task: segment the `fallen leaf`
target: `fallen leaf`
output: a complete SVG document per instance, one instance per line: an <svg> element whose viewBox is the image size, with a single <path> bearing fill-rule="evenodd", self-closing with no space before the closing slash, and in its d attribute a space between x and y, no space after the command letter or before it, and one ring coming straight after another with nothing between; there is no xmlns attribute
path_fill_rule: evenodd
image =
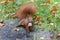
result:
<svg viewBox="0 0 60 40"><path fill-rule="evenodd" d="M0 23L0 26L4 26L4 23Z"/></svg>
<svg viewBox="0 0 60 40"><path fill-rule="evenodd" d="M2 1L0 4L3 4L7 1Z"/></svg>
<svg viewBox="0 0 60 40"><path fill-rule="evenodd" d="M50 3L50 0L47 0L47 3Z"/></svg>
<svg viewBox="0 0 60 40"><path fill-rule="evenodd" d="M58 32L57 37L60 37L60 33L59 34Z"/></svg>
<svg viewBox="0 0 60 40"><path fill-rule="evenodd" d="M50 12L54 12L58 10L57 9L56 5L53 5L50 10Z"/></svg>
<svg viewBox="0 0 60 40"><path fill-rule="evenodd" d="M44 6L50 5L51 4L47 3L44 2L39 5Z"/></svg>

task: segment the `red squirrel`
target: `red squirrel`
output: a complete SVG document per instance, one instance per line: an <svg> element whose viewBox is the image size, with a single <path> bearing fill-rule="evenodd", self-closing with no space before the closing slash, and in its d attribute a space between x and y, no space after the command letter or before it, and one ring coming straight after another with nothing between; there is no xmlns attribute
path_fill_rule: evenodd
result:
<svg viewBox="0 0 60 40"><path fill-rule="evenodd" d="M39 24L39 22L43 19L35 14L37 10L35 5L34 4L29 2L30 3L26 3L20 6L17 10L16 14L17 16L20 20L19 24L17 24L21 26L22 25L26 30L27 31L31 30L29 31L33 30L33 27L32 27L34 23L33 20L34 19L38 20L37 21L36 25L37 24ZM31 16L34 15L34 18ZM27 16L28 16L28 17L27 18Z"/></svg>
<svg viewBox="0 0 60 40"><path fill-rule="evenodd" d="M17 25L23 26L26 30L27 31L32 31L33 29L32 25L33 27L33 18L34 17L30 16L36 13L36 6L33 4L29 2L30 3L26 3L20 6L17 10L16 14L17 16L20 20L19 24ZM27 16L28 16L28 17L27 18Z"/></svg>

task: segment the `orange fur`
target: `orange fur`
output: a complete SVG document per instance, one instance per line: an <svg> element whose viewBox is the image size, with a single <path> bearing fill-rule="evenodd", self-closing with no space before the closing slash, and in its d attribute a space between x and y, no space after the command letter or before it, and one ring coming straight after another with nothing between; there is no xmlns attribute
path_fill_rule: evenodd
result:
<svg viewBox="0 0 60 40"><path fill-rule="evenodd" d="M36 13L36 6L34 4L30 3L26 3L22 5L18 8L18 9L16 13L18 17L18 18L22 19L27 17L27 15L34 14Z"/></svg>

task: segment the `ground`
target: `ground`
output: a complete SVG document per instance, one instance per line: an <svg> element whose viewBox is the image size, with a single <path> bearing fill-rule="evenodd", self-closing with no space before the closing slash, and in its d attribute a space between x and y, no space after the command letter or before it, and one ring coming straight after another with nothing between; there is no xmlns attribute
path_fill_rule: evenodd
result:
<svg viewBox="0 0 60 40"><path fill-rule="evenodd" d="M39 40L37 39L42 40L40 39L47 40L53 40L50 38L51 37L49 36L54 34L48 30L49 31L45 31L41 29L35 29L35 31L33 32L26 32L25 29L21 28L18 28L21 30L17 31L13 30L18 24L19 20L14 20L16 21L12 20L8 20L4 21L4 23L5 25L2 27L0 27L0 40L16 40L17 37L19 40Z"/></svg>

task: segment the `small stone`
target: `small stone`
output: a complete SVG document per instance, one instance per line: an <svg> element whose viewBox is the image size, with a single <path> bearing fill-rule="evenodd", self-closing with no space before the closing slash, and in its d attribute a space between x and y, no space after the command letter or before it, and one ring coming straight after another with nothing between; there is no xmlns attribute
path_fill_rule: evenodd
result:
<svg viewBox="0 0 60 40"><path fill-rule="evenodd" d="M44 40L45 38L44 37L40 37L40 40Z"/></svg>
<svg viewBox="0 0 60 40"><path fill-rule="evenodd" d="M19 40L17 37L16 40Z"/></svg>
<svg viewBox="0 0 60 40"><path fill-rule="evenodd" d="M19 31L18 27L17 30L18 31Z"/></svg>
<svg viewBox="0 0 60 40"><path fill-rule="evenodd" d="M15 31L19 31L19 29L17 28L12 29Z"/></svg>

